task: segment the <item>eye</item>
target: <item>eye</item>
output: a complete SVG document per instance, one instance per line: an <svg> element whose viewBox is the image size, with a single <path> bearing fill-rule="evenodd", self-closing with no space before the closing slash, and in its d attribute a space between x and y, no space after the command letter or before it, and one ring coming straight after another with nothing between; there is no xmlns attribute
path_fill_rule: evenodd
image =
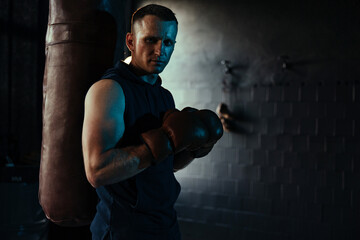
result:
<svg viewBox="0 0 360 240"><path fill-rule="evenodd" d="M147 37L146 39L145 37L145 42L148 43L152 44L157 42L157 39L154 37Z"/></svg>
<svg viewBox="0 0 360 240"><path fill-rule="evenodd" d="M174 44L175 43L171 40L169 39L165 39L167 40L164 40L164 45L167 46L173 46Z"/></svg>

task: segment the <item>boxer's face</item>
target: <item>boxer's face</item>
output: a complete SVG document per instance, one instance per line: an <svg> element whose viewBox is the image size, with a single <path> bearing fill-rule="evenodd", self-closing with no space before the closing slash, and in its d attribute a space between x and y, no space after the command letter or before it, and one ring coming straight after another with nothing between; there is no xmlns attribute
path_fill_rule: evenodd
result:
<svg viewBox="0 0 360 240"><path fill-rule="evenodd" d="M132 58L131 63L139 75L156 74L161 73L169 61L174 49L177 32L177 25L175 21L163 21L153 15L147 15L135 22L133 28L133 32L128 34L126 38L127 45L131 52Z"/></svg>

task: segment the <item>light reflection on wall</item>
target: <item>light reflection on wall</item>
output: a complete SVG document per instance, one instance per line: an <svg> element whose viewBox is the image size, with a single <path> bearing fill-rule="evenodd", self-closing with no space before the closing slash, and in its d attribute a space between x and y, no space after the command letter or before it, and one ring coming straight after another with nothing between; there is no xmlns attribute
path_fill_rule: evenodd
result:
<svg viewBox="0 0 360 240"><path fill-rule="evenodd" d="M171 91L174 97L177 108L181 109L186 106L192 106L196 108L209 108L215 111L217 105L221 99L220 80L222 76L221 67L219 63L222 50L222 35L217 34L207 22L198 21L198 13L196 3L187 4L187 1L140 1L139 7L151 3L157 3L168 7L174 11L179 23L179 27L176 46L171 59L168 65L162 74L160 74L163 80L163 86Z"/></svg>
<svg viewBox="0 0 360 240"><path fill-rule="evenodd" d="M215 112L219 103L223 101L226 96L222 93L221 84L221 80L223 76L223 70L220 63L223 58L223 52L224 34L219 34L216 28L221 28L221 23L209 22L208 19L201 19L201 15L198 10L204 7L195 1L139 1L138 8L151 3L163 5L170 8L175 14L179 23L175 49L168 65L160 75L163 80L163 86L172 92L178 110L188 106L200 109L206 108ZM179 198L178 203L191 201L192 195L187 192L193 190L195 186L198 193L207 193L212 182L216 184L214 180L218 175L216 165L216 161L222 160L221 151L218 147L229 145L231 136L227 133L225 134L216 145L211 153L200 159L196 159L186 168L177 172L176 176L182 187L182 193ZM219 14L214 9L213 15Z"/></svg>
<svg viewBox="0 0 360 240"><path fill-rule="evenodd" d="M206 108L215 112L219 102L226 102L228 97L222 90L223 67L220 63L222 59L236 55L232 49L224 49L225 35L219 31L222 27L223 22L217 22L215 15L219 13L216 8L206 14L212 16L202 19L199 12L204 6L196 1L140 1L139 7L152 3L163 5L173 10L179 23L175 49L168 65L160 75L163 80L163 86L172 92L178 110L188 106L200 109ZM236 159L236 149L231 149L233 136L229 133L224 133L223 137L219 140L211 152L206 156L195 160L185 169L178 171L175 176L183 188L176 204L180 222L188 221L183 218L190 207L193 213L191 215L192 221L203 221L203 217L196 213L204 211L202 207L213 209L218 208L217 202L224 196L222 188L224 182L218 179L228 179L229 168L228 157ZM235 188L235 181L230 180L225 189ZM224 57L225 51L228 55ZM226 201L222 203L227 205Z"/></svg>

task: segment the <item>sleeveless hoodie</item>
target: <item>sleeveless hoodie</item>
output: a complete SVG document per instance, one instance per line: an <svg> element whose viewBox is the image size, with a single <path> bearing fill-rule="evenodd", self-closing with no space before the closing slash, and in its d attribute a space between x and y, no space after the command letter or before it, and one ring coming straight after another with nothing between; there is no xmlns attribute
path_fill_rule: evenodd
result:
<svg viewBox="0 0 360 240"><path fill-rule="evenodd" d="M149 167L140 173L126 180L113 184L100 187L96 189L99 199L97 206L97 212L91 225L91 229L94 239L141 240L145 239L168 240L170 239L179 240L180 236L176 213L174 206L176 200L180 192L180 186L175 177L173 171L173 154L159 164ZM141 144L140 134L148 130L161 127L161 120L163 115L167 110L175 108L174 100L170 92L161 86L162 82L160 76L154 85L145 82L130 71L126 63L119 61L114 68L108 69L101 79L111 79L117 81L122 87L125 97L125 110L124 114L125 130L123 136L116 147L120 148L132 145Z"/></svg>

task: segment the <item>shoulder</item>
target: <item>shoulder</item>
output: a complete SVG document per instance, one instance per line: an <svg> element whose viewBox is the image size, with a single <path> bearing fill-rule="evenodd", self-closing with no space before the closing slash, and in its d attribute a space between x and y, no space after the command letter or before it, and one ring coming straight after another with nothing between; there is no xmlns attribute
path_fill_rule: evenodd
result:
<svg viewBox="0 0 360 240"><path fill-rule="evenodd" d="M90 89L94 89L98 90L103 89L109 89L109 90L113 88L121 88L120 84L116 81L112 79L101 79L93 84L90 88Z"/></svg>
<svg viewBox="0 0 360 240"><path fill-rule="evenodd" d="M161 89L166 98L167 102L171 104L172 106L170 107L175 107L175 104L174 99L171 92L167 89L161 86Z"/></svg>
<svg viewBox="0 0 360 240"><path fill-rule="evenodd" d="M121 85L117 82L111 79L103 79L96 82L91 86L86 95L85 102L86 105L91 105L103 107L104 106L117 106L119 107L124 106L125 100L124 92L123 91Z"/></svg>
<svg viewBox="0 0 360 240"><path fill-rule="evenodd" d="M87 95L95 95L93 94L99 95L97 94L104 95L110 95L115 96L123 94L123 91L121 86L117 81L110 79L103 79L94 83L89 89Z"/></svg>
<svg viewBox="0 0 360 240"><path fill-rule="evenodd" d="M160 85L160 88L163 93L164 94L170 97L172 97L172 93L166 88L162 85Z"/></svg>
<svg viewBox="0 0 360 240"><path fill-rule="evenodd" d="M103 75L102 74L102 79L112 79L118 81L125 80L122 78L127 75L128 69L128 64L127 64L122 61L118 61L112 68L107 69Z"/></svg>

